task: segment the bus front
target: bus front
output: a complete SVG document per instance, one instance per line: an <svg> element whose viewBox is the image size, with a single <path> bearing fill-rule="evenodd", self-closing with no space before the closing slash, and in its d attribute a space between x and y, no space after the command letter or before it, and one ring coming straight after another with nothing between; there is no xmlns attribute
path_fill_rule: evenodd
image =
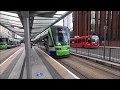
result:
<svg viewBox="0 0 120 90"><path fill-rule="evenodd" d="M56 50L56 56L66 56L70 54L70 31L67 27L61 26L54 26L52 29L53 38L54 42L55 52Z"/></svg>
<svg viewBox="0 0 120 90"><path fill-rule="evenodd" d="M91 36L92 48L98 48L99 46L99 37L96 35L92 35L94 36Z"/></svg>

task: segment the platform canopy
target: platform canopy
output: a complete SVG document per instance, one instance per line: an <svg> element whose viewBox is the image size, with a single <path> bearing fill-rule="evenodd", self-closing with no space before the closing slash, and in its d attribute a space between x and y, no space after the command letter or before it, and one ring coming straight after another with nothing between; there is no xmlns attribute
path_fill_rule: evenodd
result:
<svg viewBox="0 0 120 90"><path fill-rule="evenodd" d="M39 38L40 34L44 33L45 31L48 27L53 25L65 17L71 13L73 12L71 11L29 11L29 20L30 32L30 36L32 40L35 40ZM0 25L17 34L22 37L24 37L24 30L23 21L23 17L21 13L23 11L0 11Z"/></svg>

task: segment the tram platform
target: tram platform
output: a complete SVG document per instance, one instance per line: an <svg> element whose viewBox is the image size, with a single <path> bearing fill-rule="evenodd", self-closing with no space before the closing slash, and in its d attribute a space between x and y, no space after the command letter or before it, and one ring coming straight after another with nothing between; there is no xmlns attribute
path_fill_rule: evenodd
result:
<svg viewBox="0 0 120 90"><path fill-rule="evenodd" d="M35 46L31 48L31 62L30 60L31 66L31 70L32 78L30 79L79 79L79 78L63 66L47 54L42 50L39 48ZM7 63L9 63L9 66L5 65L6 67L6 70L1 73L1 79L27 79L26 65L25 60L25 48L23 47L21 48L10 57ZM4 66L0 69L5 68ZM11 65L13 66L10 66Z"/></svg>

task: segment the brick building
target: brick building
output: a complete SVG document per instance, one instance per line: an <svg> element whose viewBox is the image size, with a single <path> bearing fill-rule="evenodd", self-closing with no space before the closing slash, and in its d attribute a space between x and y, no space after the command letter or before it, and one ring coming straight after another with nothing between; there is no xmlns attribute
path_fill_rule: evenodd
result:
<svg viewBox="0 0 120 90"><path fill-rule="evenodd" d="M106 33L106 42L105 44L108 46L119 46L120 48L120 11L74 11L73 14L73 35L76 36L90 35L94 34L99 35L100 39L100 45L103 45L103 42L101 41L104 41L104 34ZM105 31L105 26L106 28L106 32Z"/></svg>

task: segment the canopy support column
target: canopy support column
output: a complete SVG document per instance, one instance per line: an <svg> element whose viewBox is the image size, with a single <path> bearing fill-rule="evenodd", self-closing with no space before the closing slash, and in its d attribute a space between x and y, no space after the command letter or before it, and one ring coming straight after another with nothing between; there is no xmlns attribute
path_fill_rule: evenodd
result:
<svg viewBox="0 0 120 90"><path fill-rule="evenodd" d="M25 50L26 56L25 57L26 63L26 67L27 79L32 79L32 75L31 64L31 49L30 38L30 34L29 21L29 11L21 11L22 17L23 15L23 19L24 33L25 46Z"/></svg>

